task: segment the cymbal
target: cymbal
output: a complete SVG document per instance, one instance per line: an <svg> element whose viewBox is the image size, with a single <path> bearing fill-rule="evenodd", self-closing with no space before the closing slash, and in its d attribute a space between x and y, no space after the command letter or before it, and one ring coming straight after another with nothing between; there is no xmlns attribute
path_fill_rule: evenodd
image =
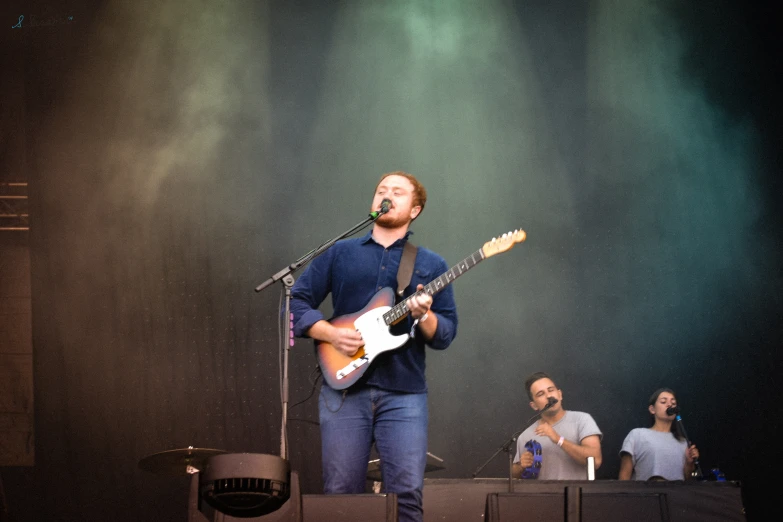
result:
<svg viewBox="0 0 783 522"><path fill-rule="evenodd" d="M146 471L158 474L167 475L186 475L195 473L201 470L204 464L208 458L215 455L227 453L225 450L187 447L189 448L174 449L160 452L146 456L139 461L139 468Z"/></svg>
<svg viewBox="0 0 783 522"><path fill-rule="evenodd" d="M441 470L445 469L444 460L429 452L427 452L427 459L425 467L425 473ZM369 480L379 481L381 480L380 459L375 459L368 462L368 470L366 478Z"/></svg>

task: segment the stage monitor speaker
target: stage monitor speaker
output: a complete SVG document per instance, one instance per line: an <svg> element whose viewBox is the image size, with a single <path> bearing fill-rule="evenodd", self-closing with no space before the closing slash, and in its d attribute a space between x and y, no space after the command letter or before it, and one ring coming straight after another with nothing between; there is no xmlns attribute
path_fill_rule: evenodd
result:
<svg viewBox="0 0 783 522"><path fill-rule="evenodd" d="M518 485L514 493L494 492L487 495L484 520L488 522L534 521L542 520L572 522L746 522L739 483L731 482L714 482L680 481L662 482L606 481L533 481Z"/></svg>
<svg viewBox="0 0 783 522"><path fill-rule="evenodd" d="M581 488L566 488L565 494L543 493L493 493L488 495L486 509L488 522L554 522L558 521L571 522L625 521L642 522L670 522L665 493L650 493L596 494L582 495Z"/></svg>
<svg viewBox="0 0 783 522"><path fill-rule="evenodd" d="M303 522L397 522L398 518L396 493L380 494L302 495L302 506Z"/></svg>
<svg viewBox="0 0 783 522"><path fill-rule="evenodd" d="M562 494L554 493L533 493L529 494L511 493L491 493L487 496L486 505L486 521L491 522L523 521L540 522L565 521L566 504Z"/></svg>
<svg viewBox="0 0 783 522"><path fill-rule="evenodd" d="M630 492L626 493L593 493L581 496L581 503L580 522L586 522L616 520L627 520L637 522L667 522L671 521L668 509L669 500L665 492Z"/></svg>

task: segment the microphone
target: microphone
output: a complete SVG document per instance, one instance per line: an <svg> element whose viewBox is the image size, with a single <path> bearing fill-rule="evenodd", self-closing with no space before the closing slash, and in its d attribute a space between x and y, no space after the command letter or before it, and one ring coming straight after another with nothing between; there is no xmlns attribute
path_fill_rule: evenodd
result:
<svg viewBox="0 0 783 522"><path fill-rule="evenodd" d="M369 214L372 219L376 219L382 215L388 213L393 202L387 198L382 200L381 207L379 211L374 211Z"/></svg>
<svg viewBox="0 0 783 522"><path fill-rule="evenodd" d="M528 420L528 424L529 424L538 417L544 412L559 402L555 397L549 397L547 404Z"/></svg>
<svg viewBox="0 0 783 522"><path fill-rule="evenodd" d="M683 437L684 437L689 448L693 444L691 440L688 436L681 418L679 415L680 410L678 406L671 406L666 409L667 415L677 415L676 419ZM691 473L692 477L699 480L703 480L704 477L698 457L693 459L694 469Z"/></svg>

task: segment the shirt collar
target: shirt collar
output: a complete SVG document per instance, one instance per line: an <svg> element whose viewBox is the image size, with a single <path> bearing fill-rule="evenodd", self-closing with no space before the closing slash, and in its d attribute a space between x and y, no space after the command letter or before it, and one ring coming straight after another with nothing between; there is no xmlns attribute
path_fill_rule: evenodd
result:
<svg viewBox="0 0 783 522"><path fill-rule="evenodd" d="M403 238L400 238L390 245L390 248L399 245L403 245L413 233L411 230L408 230ZM365 236L361 238L360 243L365 244L372 242L378 244L372 237L372 231L369 231Z"/></svg>

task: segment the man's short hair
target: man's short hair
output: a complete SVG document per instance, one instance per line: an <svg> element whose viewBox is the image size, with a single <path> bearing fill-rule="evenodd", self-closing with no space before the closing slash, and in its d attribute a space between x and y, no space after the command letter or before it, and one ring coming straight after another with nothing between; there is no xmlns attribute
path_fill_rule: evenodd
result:
<svg viewBox="0 0 783 522"><path fill-rule="evenodd" d="M376 189L384 179L390 176L395 175L403 177L409 180L414 188L412 205L420 207L420 211L416 218L423 212L427 199L427 193L425 188L421 182L416 177L409 173L402 171L395 171L383 174L376 186Z"/></svg>
<svg viewBox="0 0 783 522"><path fill-rule="evenodd" d="M532 402L533 398L531 392L531 388L534 383L539 380L545 378L550 379L554 384L554 381L549 375L544 372L535 372L528 377L525 382L525 387L529 398ZM556 388L558 386L555 384Z"/></svg>

